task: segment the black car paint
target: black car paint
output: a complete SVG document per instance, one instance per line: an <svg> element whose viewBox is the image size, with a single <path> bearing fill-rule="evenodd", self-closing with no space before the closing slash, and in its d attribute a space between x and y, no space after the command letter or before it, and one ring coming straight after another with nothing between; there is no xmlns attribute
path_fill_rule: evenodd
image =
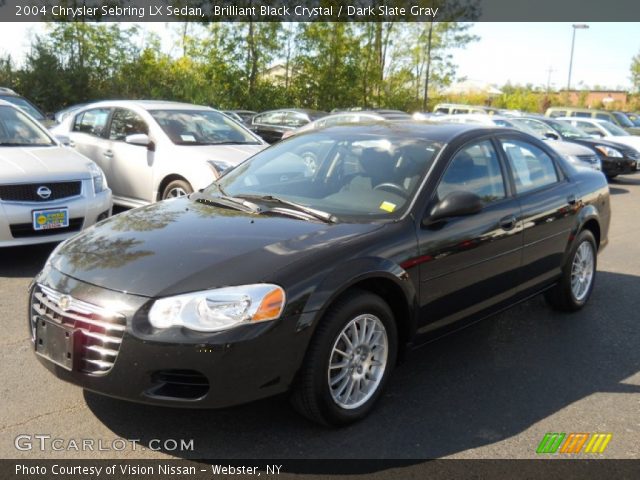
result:
<svg viewBox="0 0 640 480"><path fill-rule="evenodd" d="M304 109L284 109L262 112L254 116L251 120L249 127L252 131L261 137L265 141L270 144L276 143L281 140L285 132L295 130L300 127L317 119L327 115L326 112ZM284 117L282 123L268 123L259 120L264 114L280 114ZM290 125L285 122L284 118L289 115L301 115L305 117L305 123Z"/></svg>
<svg viewBox="0 0 640 480"><path fill-rule="evenodd" d="M111 373L100 377L64 369L39 357L40 362L62 379L107 395L149 403L180 406L223 407L286 391L294 381L309 342L328 305L353 286L376 292L389 302L396 317L403 347L419 344L495 312L553 285L575 236L582 228L592 228L602 248L606 244L610 215L608 186L602 173L575 170L543 142L517 131L459 125L450 127L449 140L405 215L394 221L331 224L281 217L265 217L198 203L185 198L155 204L111 218L62 245L35 281L90 303L122 302L128 325L120 352ZM557 184L518 196L509 179L506 199L488 207L480 214L428 223L428 213L433 206L435 188L453 154L469 141L485 137L496 143L499 137L523 139L532 143L555 159L561 179ZM155 297L216 287L269 281L284 287L288 301L280 320L214 333L200 333L177 327L162 330L152 328L145 316ZM211 390L201 398L181 399L153 395L153 373L165 369L195 369L208 378ZM501 152L501 167L508 173L508 164ZM419 134L421 128L407 129L408 134Z"/></svg>

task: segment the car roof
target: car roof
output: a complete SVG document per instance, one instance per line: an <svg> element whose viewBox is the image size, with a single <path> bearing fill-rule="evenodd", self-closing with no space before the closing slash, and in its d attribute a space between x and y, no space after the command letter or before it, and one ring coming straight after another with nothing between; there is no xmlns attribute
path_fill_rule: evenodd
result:
<svg viewBox="0 0 640 480"><path fill-rule="evenodd" d="M370 123L358 123L335 126L330 126L313 132L337 132L344 133L348 131L355 134L366 134L383 135L387 134L396 135L404 135L446 143L465 133L473 131L479 131L487 133L494 132L498 132L502 133L506 131L523 133L516 130L503 127L474 124L454 124L407 120L400 121L382 121Z"/></svg>
<svg viewBox="0 0 640 480"><path fill-rule="evenodd" d="M213 110L211 107L180 102L161 100L104 100L88 104L84 107L96 108L101 107L129 107L134 106L146 110L181 110L185 109L194 110Z"/></svg>

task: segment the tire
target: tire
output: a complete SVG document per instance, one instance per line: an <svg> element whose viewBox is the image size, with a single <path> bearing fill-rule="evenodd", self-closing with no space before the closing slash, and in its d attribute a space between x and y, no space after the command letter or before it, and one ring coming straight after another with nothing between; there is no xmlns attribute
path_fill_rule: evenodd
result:
<svg viewBox="0 0 640 480"><path fill-rule="evenodd" d="M378 296L364 291L351 291L339 299L331 306L321 320L310 343L299 377L293 389L291 400L296 410L309 419L320 424L336 426L346 425L362 419L371 411L381 394L395 364L397 353L397 329L393 315L387 303ZM372 340L358 343L354 341L352 351L345 342L343 334L351 340L362 334ZM358 348L362 349L354 359L343 355L353 353ZM339 391L345 382L353 384L343 388L341 396ZM349 367L336 367L342 363L350 365ZM349 388L353 393L348 396ZM330 387L330 381L335 385Z"/></svg>
<svg viewBox="0 0 640 480"><path fill-rule="evenodd" d="M615 179L618 175L619 174L608 174L610 175L606 175L607 180L611 180Z"/></svg>
<svg viewBox="0 0 640 480"><path fill-rule="evenodd" d="M564 265L561 278L557 285L546 292L545 297L549 304L556 310L567 312L577 311L584 307L590 298L595 282L597 263L597 247L595 239L591 231L583 230L577 237ZM575 267L576 263L582 264ZM579 281L580 277L584 281Z"/></svg>
<svg viewBox="0 0 640 480"><path fill-rule="evenodd" d="M193 188L191 186L187 181L183 180L174 180L167 185L162 193L162 200L170 198L176 198L182 196L187 195L193 192Z"/></svg>

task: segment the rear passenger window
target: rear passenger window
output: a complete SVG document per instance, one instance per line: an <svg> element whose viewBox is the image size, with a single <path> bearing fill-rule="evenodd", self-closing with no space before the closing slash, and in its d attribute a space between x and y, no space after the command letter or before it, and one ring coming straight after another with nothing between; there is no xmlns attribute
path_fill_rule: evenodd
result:
<svg viewBox="0 0 640 480"><path fill-rule="evenodd" d="M610 115L601 113L596 114L596 116L597 119L607 120L611 121L611 119Z"/></svg>
<svg viewBox="0 0 640 480"><path fill-rule="evenodd" d="M491 142L488 140L465 147L459 151L449 165L437 190L438 199L442 200L450 193L456 191L467 191L480 196L485 203L490 203L505 197L504 181L497 154Z"/></svg>
<svg viewBox="0 0 640 480"><path fill-rule="evenodd" d="M539 148L527 142L516 140L501 140L502 146L505 152L515 179L516 192L520 194L559 182L553 159Z"/></svg>
<svg viewBox="0 0 640 480"><path fill-rule="evenodd" d="M567 116L567 112L566 111L558 110L556 111L551 111L549 115L552 118L558 117L562 117Z"/></svg>
<svg viewBox="0 0 640 480"><path fill-rule="evenodd" d="M110 109L106 108L100 108L98 109L94 109L88 110L76 116L73 127L73 132L80 132L101 137L105 137L107 123L110 112Z"/></svg>
<svg viewBox="0 0 640 480"><path fill-rule="evenodd" d="M589 112L573 112L572 115L574 117L587 118L591 118L592 116L593 115Z"/></svg>

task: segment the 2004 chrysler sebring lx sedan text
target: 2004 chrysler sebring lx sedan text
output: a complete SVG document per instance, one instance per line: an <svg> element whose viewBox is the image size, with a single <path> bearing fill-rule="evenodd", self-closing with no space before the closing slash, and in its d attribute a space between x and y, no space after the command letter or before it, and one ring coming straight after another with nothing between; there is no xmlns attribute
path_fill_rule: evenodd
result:
<svg viewBox="0 0 640 480"><path fill-rule="evenodd" d="M379 396L399 356L410 346L545 290L551 306L568 311L581 309L593 290L597 252L606 244L611 214L606 178L599 172L572 167L541 141L515 130L464 125L428 125L392 123L329 128L295 137L262 152L228 172L202 192L133 210L109 219L58 246L34 282L30 299L30 327L38 359L60 378L101 394L158 405L223 407L291 390L294 405L307 417L326 424L344 424L366 416Z"/></svg>

